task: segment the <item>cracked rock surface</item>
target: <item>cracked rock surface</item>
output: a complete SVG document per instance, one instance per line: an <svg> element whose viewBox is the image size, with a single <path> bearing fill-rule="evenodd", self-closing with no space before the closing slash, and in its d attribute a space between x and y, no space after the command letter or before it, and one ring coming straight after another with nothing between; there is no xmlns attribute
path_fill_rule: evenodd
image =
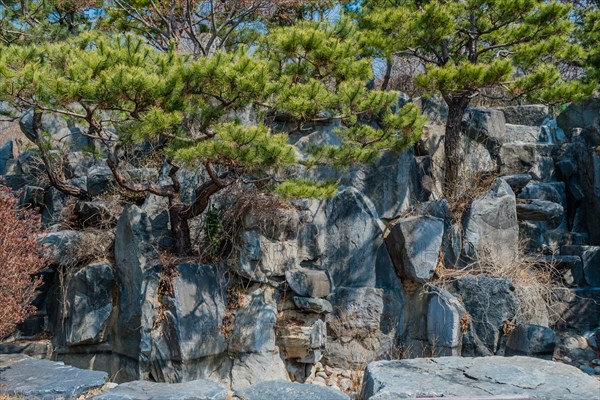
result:
<svg viewBox="0 0 600 400"><path fill-rule="evenodd" d="M456 357L426 358L397 361L380 361L369 364L364 377L361 398L367 400L387 400L407 398L461 396L510 395L526 395L533 399L595 399L600 393L600 382L571 366L539 359L526 357L495 357L465 358Z"/></svg>

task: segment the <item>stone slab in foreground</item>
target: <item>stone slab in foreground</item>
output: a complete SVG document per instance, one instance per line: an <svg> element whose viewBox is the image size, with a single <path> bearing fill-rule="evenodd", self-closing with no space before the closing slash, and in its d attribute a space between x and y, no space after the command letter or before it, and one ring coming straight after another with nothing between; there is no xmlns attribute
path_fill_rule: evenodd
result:
<svg viewBox="0 0 600 400"><path fill-rule="evenodd" d="M0 394L14 395L34 400L75 399L88 391L104 386L108 374L100 371L84 370L64 365L63 363L34 359L25 355L0 355Z"/></svg>
<svg viewBox="0 0 600 400"><path fill-rule="evenodd" d="M228 395L227 390L214 382L206 380L196 380L191 382L168 384L170 383L158 383L146 381L134 381L121 384L103 394L92 398L95 400L226 400Z"/></svg>
<svg viewBox="0 0 600 400"><path fill-rule="evenodd" d="M235 392L234 399L247 400L340 400L348 400L349 397L331 388L316 385L306 384L299 384L282 381L267 381L256 384Z"/></svg>
<svg viewBox="0 0 600 400"><path fill-rule="evenodd" d="M443 357L393 361L382 361L370 363L365 372L361 396L362 400L387 400L421 398L480 398L513 399L517 398L532 399L594 399L600 397L600 381L569 365L528 357L483 357L477 358Z"/></svg>

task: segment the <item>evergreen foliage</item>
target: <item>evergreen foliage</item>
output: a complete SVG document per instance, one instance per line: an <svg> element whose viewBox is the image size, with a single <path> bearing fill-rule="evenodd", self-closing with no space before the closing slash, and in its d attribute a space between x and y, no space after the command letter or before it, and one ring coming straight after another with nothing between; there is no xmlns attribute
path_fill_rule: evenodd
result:
<svg viewBox="0 0 600 400"><path fill-rule="evenodd" d="M471 99L481 94L485 88L502 87L507 98L523 97L532 102L546 102L580 99L590 94L591 86L563 80L559 68L560 63L578 62L584 58L583 48L572 39L575 25L570 17L571 6L554 1L512 0L461 0L445 1L439 0L417 1L403 0L385 1L374 0L355 3L355 14L366 31L366 42L372 53L388 57L392 54L414 57L422 63L424 70L417 78L417 83L432 93L440 93L449 107L449 115L446 127L446 188L450 193L458 176L458 167L462 161L459 147L460 129L462 116Z"/></svg>
<svg viewBox="0 0 600 400"><path fill-rule="evenodd" d="M276 28L251 49L243 46L231 51L220 50L204 57L195 58L181 53L174 48L159 50L136 35L109 35L91 32L39 46L15 44L0 49L0 98L22 109L33 108L39 118L43 112L63 115L87 127L86 136L103 146L108 156L108 163L119 185L134 192L148 192L170 198L172 221L182 221L181 235L188 237L187 220L204 211L212 194L240 180L271 180L284 168L300 163L310 166L322 163L344 166L352 163L373 161L382 150L404 150L419 138L425 120L411 104L394 113L398 96L394 93L366 89L373 74L369 59L361 58L360 34L349 20L342 20L336 23L303 22L289 27ZM126 148L149 141L158 144L158 157L175 172L182 163L194 168L202 164L211 179L197 189L197 197L193 204L182 203L179 183L163 185L150 181L133 183L126 172L131 166ZM296 130L303 130L315 123L331 120L339 120L341 146L314 146L310 148L311 158L299 160L288 140L288 132L278 133L272 131L268 121L283 117L292 122ZM279 182L275 190L284 197L326 197L333 193L333 184L306 181L290 175L290 181ZM252 108L258 117L256 121L243 121L237 116ZM64 184L67 192L83 198L87 195ZM38 134L38 147L47 151L48 142ZM190 246L184 242L180 250Z"/></svg>

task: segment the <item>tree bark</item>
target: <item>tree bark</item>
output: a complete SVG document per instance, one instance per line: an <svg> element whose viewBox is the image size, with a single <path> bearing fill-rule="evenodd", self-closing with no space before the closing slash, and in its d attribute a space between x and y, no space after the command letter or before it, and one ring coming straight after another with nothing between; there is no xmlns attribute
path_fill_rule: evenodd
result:
<svg viewBox="0 0 600 400"><path fill-rule="evenodd" d="M386 59L386 69L385 74L382 81L381 90L387 90L391 77L392 68L393 66L393 62L391 58L387 58L389 59Z"/></svg>
<svg viewBox="0 0 600 400"><path fill-rule="evenodd" d="M191 234L190 236L189 219L185 215L186 205L177 202L176 200L170 199L169 215L170 217L171 233L173 241L173 249L176 255L180 257L190 256L192 252Z"/></svg>
<svg viewBox="0 0 600 400"><path fill-rule="evenodd" d="M461 143L461 138L462 134L461 130L462 118L470 100L468 97L455 97L451 98L445 97L446 102L449 107L445 130L445 140L444 144L445 154L445 166L444 189L444 194L448 197L452 196L455 192L457 184L460 179L460 169L464 159L463 149Z"/></svg>

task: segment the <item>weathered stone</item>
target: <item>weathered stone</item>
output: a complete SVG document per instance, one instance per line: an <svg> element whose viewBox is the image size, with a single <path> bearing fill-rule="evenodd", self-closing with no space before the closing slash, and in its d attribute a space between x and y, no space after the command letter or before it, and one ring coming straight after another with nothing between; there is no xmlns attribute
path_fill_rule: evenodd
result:
<svg viewBox="0 0 600 400"><path fill-rule="evenodd" d="M318 235L313 236L316 243L304 246L314 248L314 259L306 260L306 264L318 268L328 270L334 287L342 286L351 287L374 286L376 278L374 266L376 262L378 250L383 241L382 234L384 226L379 220L377 213L369 199L352 187L341 187L335 196L327 201L311 203L312 222L317 228Z"/></svg>
<svg viewBox="0 0 600 400"><path fill-rule="evenodd" d="M232 270L242 276L257 282L265 282L274 277L281 277L285 275L287 271L295 267L297 264L298 243L294 240L284 241L273 240L263 236L257 229L240 231L239 240L236 246L237 257L233 257L230 266Z"/></svg>
<svg viewBox="0 0 600 400"><path fill-rule="evenodd" d="M298 308L302 311L314 313L331 313L333 310L332 306L330 302L324 299L295 296L294 296L293 300L297 308Z"/></svg>
<svg viewBox="0 0 600 400"><path fill-rule="evenodd" d="M151 332L156 314L159 266L157 248L152 244L151 226L146 213L134 205L126 205L117 223L114 254L115 254L115 270L118 281L128 283L119 287L118 305L119 311L114 331L113 344L113 364L112 369L118 382L140 379L150 370L149 362L151 358L152 346Z"/></svg>
<svg viewBox="0 0 600 400"><path fill-rule="evenodd" d="M392 219L397 217L409 208L414 202L417 197L417 169L412 149L399 154L391 152L386 153L371 166L362 169L350 183L372 202L377 214L381 218Z"/></svg>
<svg viewBox="0 0 600 400"><path fill-rule="evenodd" d="M463 240L463 255L468 259L477 259L481 257L489 257L493 260L512 260L516 257L518 250L519 232L516 211L516 201L514 193L508 184L503 179L496 179L489 191L483 195L474 199L463 222L464 233Z"/></svg>
<svg viewBox="0 0 600 400"><path fill-rule="evenodd" d="M349 400L349 397L333 389L316 385L306 384L299 384L287 382L275 381L257 383L249 387L235 392L234 398L242 400L304 400L308 399L331 400Z"/></svg>
<svg viewBox="0 0 600 400"><path fill-rule="evenodd" d="M482 397L519 395L526 398L538 399L577 398L584 399L598 397L598 382L592 377L588 376L572 366L529 357L487 357L477 358L443 357L441 358L422 358L410 360L390 361L379 361L370 364L365 372L361 395L361 399L370 400L388 400L404 398L435 397Z"/></svg>
<svg viewBox="0 0 600 400"><path fill-rule="evenodd" d="M13 141L9 141L0 147L0 175L4 175L7 174L7 161L13 159Z"/></svg>
<svg viewBox="0 0 600 400"><path fill-rule="evenodd" d="M562 205L549 201L534 199L529 200L519 200L516 205L517 216L519 220L552 221L560 221L563 215L564 210Z"/></svg>
<svg viewBox="0 0 600 400"><path fill-rule="evenodd" d="M274 289L270 288L259 288L249 293L246 305L236 312L235 323L234 329L229 340L229 350L236 353L247 353L270 352L275 351L275 336L274 327L277 317L277 308Z"/></svg>
<svg viewBox="0 0 600 400"><path fill-rule="evenodd" d="M299 362L312 363L319 361L323 350L325 349L326 339L326 327L323 321L318 319L311 324L300 325L297 323L289 323L281 327L279 335L280 345L287 359L294 359ZM314 357L315 353L319 357Z"/></svg>
<svg viewBox="0 0 600 400"><path fill-rule="evenodd" d="M508 175L502 176L502 179L506 181L514 192L518 192L526 186L532 180L532 176L529 174L516 174L514 175Z"/></svg>
<svg viewBox="0 0 600 400"><path fill-rule="evenodd" d="M90 168L95 165L106 165L101 161L99 160L91 154L85 153L81 151L69 151L65 156L65 173L68 178L75 178L87 176Z"/></svg>
<svg viewBox="0 0 600 400"><path fill-rule="evenodd" d="M583 276L587 285L596 288L600 287L600 246L561 246L561 254L568 255L580 256L582 260L582 264Z"/></svg>
<svg viewBox="0 0 600 400"><path fill-rule="evenodd" d="M272 381L274 380L285 381L289 380L281 355L276 351L272 352L250 353L241 354L237 358L233 360L233 365L230 372L230 383L233 390L242 389L254 384L266 381Z"/></svg>
<svg viewBox="0 0 600 400"><path fill-rule="evenodd" d="M322 270L315 270L304 268L296 268L285 272L286 280L293 291L300 296L318 298L328 296L331 292L332 286L327 272Z"/></svg>
<svg viewBox="0 0 600 400"><path fill-rule="evenodd" d="M22 188L19 198L19 205L27 207L43 207L44 203L45 191L42 187L34 186L27 185Z"/></svg>
<svg viewBox="0 0 600 400"><path fill-rule="evenodd" d="M384 289L370 287L356 288L342 288L336 289L329 299L333 306L333 313L327 314L326 319L329 335L324 356L326 365L335 365L341 368L361 367L371 360L375 359L380 349L382 319L384 315Z"/></svg>
<svg viewBox="0 0 600 400"><path fill-rule="evenodd" d="M551 328L535 325L524 324L517 326L511 333L507 341L504 356L525 356L541 358L552 360L553 355L556 344L556 339L554 333Z"/></svg>
<svg viewBox="0 0 600 400"><path fill-rule="evenodd" d="M541 130L539 126L514 125L507 122L505 136L501 139L502 143L512 143L516 142L525 143L536 143L540 141L541 134Z"/></svg>
<svg viewBox="0 0 600 400"><path fill-rule="evenodd" d="M427 315L427 336L429 344L437 355L442 356L460 356L462 343L462 330L461 323L466 324L467 320L463 320L467 313L465 309L459 301L446 290L432 287L429 296Z"/></svg>
<svg viewBox="0 0 600 400"><path fill-rule="evenodd" d="M584 128L600 130L600 100L596 99L589 100L579 103L572 103L563 111L558 115L557 120L558 126L568 133L573 129L578 128Z"/></svg>
<svg viewBox="0 0 600 400"><path fill-rule="evenodd" d="M419 282L426 282L431 278L436 267L444 233L444 221L439 218L428 216L417 216L400 219L394 226L385 241L389 254L400 277Z"/></svg>
<svg viewBox="0 0 600 400"><path fill-rule="evenodd" d="M66 366L62 363L45 360L36 360L23 355L0 355L0 394L7 394L13 396L23 396L29 399L54 400L63 399L75 399L90 390L103 386L108 376L106 372L86 370Z"/></svg>
<svg viewBox="0 0 600 400"><path fill-rule="evenodd" d="M524 125L538 127L547 119L548 119L550 115L548 106L532 104L533 105L524 105L503 107L499 109L503 112L507 124Z"/></svg>
<svg viewBox="0 0 600 400"><path fill-rule="evenodd" d="M74 208L74 213L81 222L82 226L87 227L109 228L115 226L117 221L117 218L107 204L100 201L94 201L92 202L78 202Z"/></svg>
<svg viewBox="0 0 600 400"><path fill-rule="evenodd" d="M548 179L552 177L553 171L553 164L550 156L552 151L553 145L534 143L504 143L501 147L499 152L501 163L501 172L506 174L523 173L529 173L538 179Z"/></svg>
<svg viewBox="0 0 600 400"><path fill-rule="evenodd" d="M225 339L220 330L225 313L225 302L226 284L224 280L224 267L220 265L206 265L191 263L183 263L175 266L175 276L172 281L172 294L162 298L164 317L160 324L156 323L151 333L153 350L151 355L152 375L155 379L170 382L181 382L197 376L196 365L203 362L205 358L222 355L226 349Z"/></svg>
<svg viewBox="0 0 600 400"><path fill-rule="evenodd" d="M134 381L121 384L114 388L107 391L103 394L92 398L96 400L200 400L226 400L228 395L227 390L214 382L206 380L195 380L190 382L169 384L170 383L160 383L145 381Z"/></svg>
<svg viewBox="0 0 600 400"><path fill-rule="evenodd" d="M112 265L106 262L91 264L77 271L68 282L67 299L65 322L66 344L71 345L77 345L103 342L108 332L109 322L113 309L112 299L115 282Z"/></svg>
<svg viewBox="0 0 600 400"><path fill-rule="evenodd" d="M50 340L35 340L37 341L23 342L4 342L0 343L0 354L15 355L25 355L37 359L51 359L53 349Z"/></svg>
<svg viewBox="0 0 600 400"><path fill-rule="evenodd" d="M471 316L470 330L473 335L466 335L463 341L463 356L495 354L497 350L502 326L505 321L513 319L519 306L519 302L515 294L515 288L510 280L504 277L500 278L484 275L467 275L455 279L450 290L455 297L460 297L466 310ZM481 348L479 342L486 348Z"/></svg>
<svg viewBox="0 0 600 400"><path fill-rule="evenodd" d="M92 196L96 196L101 194L108 190L109 186L114 183L114 178L110 168L101 166L92 166L87 172L87 183L88 193Z"/></svg>
<svg viewBox="0 0 600 400"><path fill-rule="evenodd" d="M46 234L41 240L41 244L47 247L47 252L49 264L55 266L72 266L77 265L83 262L106 256L113 239L112 234L108 232L98 231L81 231L65 230Z"/></svg>
<svg viewBox="0 0 600 400"><path fill-rule="evenodd" d="M245 230L257 230L262 235L270 240L279 241L283 241L296 239L298 232L298 227L299 221L298 214L294 208L275 208L266 213L259 214L251 210L244 215L242 220Z"/></svg>

